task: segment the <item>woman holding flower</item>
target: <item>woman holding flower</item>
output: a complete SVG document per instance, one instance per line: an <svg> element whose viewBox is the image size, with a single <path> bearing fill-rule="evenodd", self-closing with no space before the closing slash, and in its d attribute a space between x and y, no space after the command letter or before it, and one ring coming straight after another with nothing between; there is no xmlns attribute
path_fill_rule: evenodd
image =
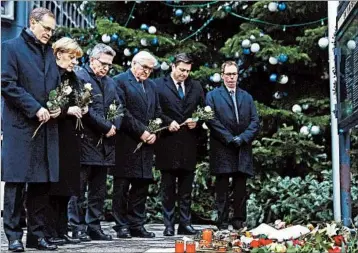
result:
<svg viewBox="0 0 358 253"><path fill-rule="evenodd" d="M52 226L50 226L50 232L51 240L58 244L69 243L79 243L81 240L71 238L67 233L67 207L69 199L72 195L78 195L80 182L80 133L75 130L76 119L80 119L83 115L87 113L88 108L81 108L77 105L76 94L80 93L82 89L81 85L73 70L78 63L77 58L81 57L83 53L76 41L70 38L64 37L55 42L52 47L55 55L59 73L61 77L61 83L66 84L63 89L63 93L68 95L68 102L61 110L61 114L58 121L59 133L59 161L60 167L59 178L59 182L51 184L51 188L50 192L51 198L51 204L53 209Z"/></svg>

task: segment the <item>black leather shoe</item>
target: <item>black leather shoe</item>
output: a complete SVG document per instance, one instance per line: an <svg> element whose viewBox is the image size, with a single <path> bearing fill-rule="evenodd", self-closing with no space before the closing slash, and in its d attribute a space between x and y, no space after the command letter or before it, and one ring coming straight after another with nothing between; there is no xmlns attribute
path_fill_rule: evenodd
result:
<svg viewBox="0 0 358 253"><path fill-rule="evenodd" d="M228 224L226 223L222 223L224 224L217 224L218 231L219 230L228 230Z"/></svg>
<svg viewBox="0 0 358 253"><path fill-rule="evenodd" d="M174 236L174 227L167 226L163 232L163 235L166 236Z"/></svg>
<svg viewBox="0 0 358 253"><path fill-rule="evenodd" d="M244 222L239 220L234 220L232 223L233 229L238 230L242 229L244 226Z"/></svg>
<svg viewBox="0 0 358 253"><path fill-rule="evenodd" d="M130 232L133 237L149 238L153 238L155 237L155 233L151 232L149 232L143 227L139 227L141 228L131 229L130 228Z"/></svg>
<svg viewBox="0 0 358 253"><path fill-rule="evenodd" d="M18 240L14 240L10 241L9 242L8 250L14 252L24 252L24 247L22 241L17 239Z"/></svg>
<svg viewBox="0 0 358 253"><path fill-rule="evenodd" d="M91 238L83 231L76 231L72 232L72 238L74 239L78 239L82 242L87 242L91 241Z"/></svg>
<svg viewBox="0 0 358 253"><path fill-rule="evenodd" d="M180 235L178 234L185 235L194 235L198 233L198 231L194 229L191 225L187 225L185 226L179 225L177 234Z"/></svg>
<svg viewBox="0 0 358 253"><path fill-rule="evenodd" d="M77 244L81 242L82 241L78 238L73 238L66 234L64 234L60 236L60 238L65 240L65 244Z"/></svg>
<svg viewBox="0 0 358 253"><path fill-rule="evenodd" d="M47 238L47 241L48 243L60 246L65 244L65 240L61 238L55 237L49 237L51 238Z"/></svg>
<svg viewBox="0 0 358 253"><path fill-rule="evenodd" d="M110 235L105 234L101 229L97 230L90 230L88 233L89 237L93 240L107 241L111 241L112 240L112 236Z"/></svg>
<svg viewBox="0 0 358 253"><path fill-rule="evenodd" d="M130 238L132 237L128 228L122 228L118 230L117 233L117 238Z"/></svg>
<svg viewBox="0 0 358 253"><path fill-rule="evenodd" d="M48 243L46 239L44 238L39 238L37 242L37 244L27 243L26 247L29 248L35 248L39 250L46 250L50 251L58 249L57 248L57 246L53 244Z"/></svg>

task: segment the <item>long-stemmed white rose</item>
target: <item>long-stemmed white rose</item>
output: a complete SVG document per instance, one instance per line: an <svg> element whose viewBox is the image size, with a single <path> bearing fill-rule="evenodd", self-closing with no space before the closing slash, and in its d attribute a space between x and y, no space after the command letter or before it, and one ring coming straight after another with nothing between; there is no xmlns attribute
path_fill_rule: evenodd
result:
<svg viewBox="0 0 358 253"><path fill-rule="evenodd" d="M93 89L91 83L86 83L83 88L79 91L76 91L75 89L75 97L77 106L84 110L84 108L88 107L89 104L92 103L92 97L91 90ZM77 118L76 125L76 129L82 129L84 128L82 122L83 121L79 118Z"/></svg>
<svg viewBox="0 0 358 253"><path fill-rule="evenodd" d="M160 127L163 122L162 119L158 118L157 118L153 120L150 120L146 130L152 134L156 133L168 128L168 126L164 127ZM144 143L145 142L139 142L137 146L133 153L134 153L139 150Z"/></svg>

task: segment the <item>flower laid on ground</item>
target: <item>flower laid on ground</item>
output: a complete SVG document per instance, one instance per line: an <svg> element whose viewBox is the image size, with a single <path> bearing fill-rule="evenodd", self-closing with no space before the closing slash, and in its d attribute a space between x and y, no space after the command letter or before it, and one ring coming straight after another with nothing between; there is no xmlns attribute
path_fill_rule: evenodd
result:
<svg viewBox="0 0 358 253"><path fill-rule="evenodd" d="M201 121L206 121L214 118L214 113L211 107L209 106L202 107L198 106L197 110L192 114L192 120L196 122L200 120Z"/></svg>
<svg viewBox="0 0 358 253"><path fill-rule="evenodd" d="M83 88L79 91L75 90L74 92L76 103L76 105L82 109L88 107L89 104L92 103L92 97L91 90L93 89L91 83L86 83ZM83 129L83 125L81 119L79 118L77 118L76 125L76 129Z"/></svg>
<svg viewBox="0 0 358 253"><path fill-rule="evenodd" d="M146 130L152 134L156 133L168 128L169 127L161 127L162 121L162 119L158 118L157 118L153 120L150 120L148 125L146 129ZM135 152L138 151L144 143L145 142L140 142L137 146L133 153L137 153Z"/></svg>
<svg viewBox="0 0 358 253"><path fill-rule="evenodd" d="M122 104L117 105L116 101L115 100L110 104L109 109L106 115L105 119L112 122L119 117L123 117L124 115L124 109ZM97 146L103 143L103 135L102 133L101 137L98 142L96 146Z"/></svg>
<svg viewBox="0 0 358 253"><path fill-rule="evenodd" d="M62 83L55 89L50 91L49 94L49 98L46 104L47 108L51 111L57 110L63 107L68 104L69 100L69 96L72 92L72 88L69 84L69 80L67 80ZM33 139L36 135L38 131L45 122L43 120L38 127L37 127L32 136Z"/></svg>

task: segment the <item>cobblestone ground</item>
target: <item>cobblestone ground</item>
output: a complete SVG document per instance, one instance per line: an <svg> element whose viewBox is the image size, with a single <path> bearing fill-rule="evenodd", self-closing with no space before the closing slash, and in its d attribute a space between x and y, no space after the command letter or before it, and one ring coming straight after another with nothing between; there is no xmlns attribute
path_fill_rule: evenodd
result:
<svg viewBox="0 0 358 253"><path fill-rule="evenodd" d="M103 229L107 234L107 232L111 233L114 239L108 242L98 241L85 242L75 245L70 245L60 246L56 252L154 252L152 253L161 252L174 252L174 244L175 240L184 237L182 236L175 235L174 237L164 237L163 234L164 226L161 224L150 224L146 225L147 230L155 233L156 237L151 239L139 238L124 239L120 239L116 238L116 233L111 227L115 224L110 222L105 222L101 224ZM1 252L7 252L8 247L8 243L3 231L2 224L2 219L1 218ZM194 225L194 228L199 229L209 228L209 225ZM22 239L25 246L26 238L26 230ZM35 249L26 249L25 247L26 252L31 252L38 251ZM48 252L46 251L40 251L43 252ZM215 228L214 226L210 228Z"/></svg>

